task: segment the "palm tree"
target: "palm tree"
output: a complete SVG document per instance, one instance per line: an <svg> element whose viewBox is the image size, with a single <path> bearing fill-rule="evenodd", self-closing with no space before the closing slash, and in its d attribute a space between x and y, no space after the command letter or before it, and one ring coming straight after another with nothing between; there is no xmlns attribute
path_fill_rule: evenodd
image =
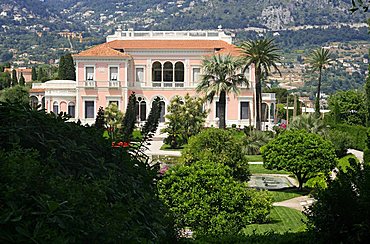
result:
<svg viewBox="0 0 370 244"><path fill-rule="evenodd" d="M317 134L324 135L327 129L327 127L323 120L317 117L312 114L303 114L299 116L295 117L291 123L289 123L288 129L305 130L308 132Z"/></svg>
<svg viewBox="0 0 370 244"><path fill-rule="evenodd" d="M317 95L315 103L315 113L317 117L320 117L320 92L321 88L322 72L328 65L330 65L333 60L331 57L331 53L328 49L318 48L311 53L308 59L308 62L314 72L318 70L319 74L317 89Z"/></svg>
<svg viewBox="0 0 370 244"><path fill-rule="evenodd" d="M262 100L262 87L261 82L263 78L268 76L271 70L271 67L273 67L281 74L277 66L277 62L280 62L280 56L279 49L274 43L274 39L263 39L259 40L249 40L241 44L241 48L245 55L244 62L245 60L245 69L254 64L255 76L255 103L256 129L261 131L261 122Z"/></svg>
<svg viewBox="0 0 370 244"><path fill-rule="evenodd" d="M225 118L226 102L226 95L231 92L235 94L239 93L238 85L240 85L247 82L243 74L238 72L242 70L242 66L243 64L241 59L233 57L230 55L214 55L210 57L203 60L202 65L203 72L202 79L198 86L196 87L197 92L205 93L207 99L212 103L215 96L219 96L219 128L225 128L226 124Z"/></svg>

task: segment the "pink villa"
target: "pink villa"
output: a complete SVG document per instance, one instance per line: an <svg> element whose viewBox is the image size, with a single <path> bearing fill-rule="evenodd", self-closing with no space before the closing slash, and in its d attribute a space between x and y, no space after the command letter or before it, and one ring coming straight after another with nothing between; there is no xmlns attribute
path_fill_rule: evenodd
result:
<svg viewBox="0 0 370 244"><path fill-rule="evenodd" d="M131 30L125 31L119 30L113 35L108 36L106 43L98 45L73 56L75 61L77 81L63 80L53 80L42 83L34 83L30 92L31 100L34 105L40 104L49 112L58 113L62 111L71 115L73 120L80 120L84 124L93 124L99 107L106 107L111 103L116 103L121 111L125 111L129 95L135 91L137 99L138 122L145 121L149 113L153 99L159 96L162 101L162 113L160 121L163 127L167 106L173 97L177 95L183 96L187 94L198 96L195 89L202 74L202 60L206 57L216 54L223 54L240 55L238 48L232 44L232 37L219 30L212 31L137 31ZM227 126L235 125L242 127L255 124L254 107L254 77L253 66L247 71L250 87L241 87L239 95L229 94L227 98L226 113L226 120ZM274 121L274 114L276 101L273 93L263 93L263 129L271 129ZM204 106L210 111L205 126L218 126L218 97Z"/></svg>

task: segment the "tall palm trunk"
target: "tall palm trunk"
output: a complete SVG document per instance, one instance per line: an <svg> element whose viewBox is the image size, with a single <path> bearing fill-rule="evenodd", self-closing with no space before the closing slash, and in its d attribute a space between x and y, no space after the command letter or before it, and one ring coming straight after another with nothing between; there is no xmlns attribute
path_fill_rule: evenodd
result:
<svg viewBox="0 0 370 244"><path fill-rule="evenodd" d="M223 128L223 130L226 126L226 122L225 120L226 114L226 91L222 91L220 92L219 103L219 128Z"/></svg>
<svg viewBox="0 0 370 244"><path fill-rule="evenodd" d="M261 69L260 67L256 67L256 76L255 74L256 83L255 87L256 93L256 97L255 95L256 101L255 100L256 105L256 130L261 130L261 120L262 102L262 91L260 79L261 75Z"/></svg>
<svg viewBox="0 0 370 244"><path fill-rule="evenodd" d="M315 113L316 117L320 117L320 97L321 85L322 73L322 69L320 66L319 72L319 76L317 90L317 95L315 103Z"/></svg>

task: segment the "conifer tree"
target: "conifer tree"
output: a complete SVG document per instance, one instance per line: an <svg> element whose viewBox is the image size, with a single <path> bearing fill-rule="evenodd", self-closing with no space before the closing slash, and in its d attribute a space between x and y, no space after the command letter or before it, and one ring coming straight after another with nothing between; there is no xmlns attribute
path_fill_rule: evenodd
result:
<svg viewBox="0 0 370 244"><path fill-rule="evenodd" d="M94 126L98 129L103 129L105 128L104 111L103 107L99 107L99 109L96 117Z"/></svg>
<svg viewBox="0 0 370 244"><path fill-rule="evenodd" d="M58 73L59 79L64 80L76 80L76 76L74 62L71 54L66 54L60 58L59 68Z"/></svg>
<svg viewBox="0 0 370 244"><path fill-rule="evenodd" d="M45 75L44 71L42 67L41 66L38 70L37 75L37 79L38 81L42 81L45 77Z"/></svg>
<svg viewBox="0 0 370 244"><path fill-rule="evenodd" d="M19 83L21 86L25 86L25 79L23 75L23 74L22 72L19 80Z"/></svg>
<svg viewBox="0 0 370 244"><path fill-rule="evenodd" d="M64 58L65 60L65 79L68 80L76 80L76 76L74 63L72 55L69 53L70 54L66 54Z"/></svg>
<svg viewBox="0 0 370 244"><path fill-rule="evenodd" d="M15 69L13 69L12 72L12 77L11 86L13 87L17 85L18 85L18 81L17 74Z"/></svg>
<svg viewBox="0 0 370 244"><path fill-rule="evenodd" d="M60 58L59 65L58 74L58 78L61 80L65 80L66 78L64 77L66 77L65 56L63 56Z"/></svg>
<svg viewBox="0 0 370 244"><path fill-rule="evenodd" d="M129 141L131 138L135 125L137 115L136 106L136 98L135 93L132 93L129 98L129 100L124 118L123 117L122 127L123 125L122 132L122 139L125 141Z"/></svg>
<svg viewBox="0 0 370 244"><path fill-rule="evenodd" d="M32 67L32 78L31 76L32 81L36 81L37 79L37 75L36 68L34 67Z"/></svg>

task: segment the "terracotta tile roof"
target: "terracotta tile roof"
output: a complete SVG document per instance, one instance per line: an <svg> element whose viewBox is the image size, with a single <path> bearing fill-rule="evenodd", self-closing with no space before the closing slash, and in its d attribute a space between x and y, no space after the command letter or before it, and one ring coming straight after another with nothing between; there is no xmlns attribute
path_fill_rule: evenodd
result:
<svg viewBox="0 0 370 244"><path fill-rule="evenodd" d="M110 42L99 45L87 50L82 52L74 57L88 57L101 56L112 57L118 56L127 57L130 55L117 51L122 49L128 51L131 49L139 50L146 49L170 49L185 50L183 49L192 50L204 50L215 51L215 53L226 54L230 54L234 56L238 56L242 54L236 46L220 40L117 40Z"/></svg>
<svg viewBox="0 0 370 244"><path fill-rule="evenodd" d="M116 50L115 50L107 45L107 43L103 43L105 44L98 45L91 48L87 50L83 51L76 55L73 55L73 57L97 57L95 56L102 57L129 57L129 55Z"/></svg>
<svg viewBox="0 0 370 244"><path fill-rule="evenodd" d="M41 88L32 88L32 90L31 88L29 92L32 93L41 93L45 92L45 89Z"/></svg>

